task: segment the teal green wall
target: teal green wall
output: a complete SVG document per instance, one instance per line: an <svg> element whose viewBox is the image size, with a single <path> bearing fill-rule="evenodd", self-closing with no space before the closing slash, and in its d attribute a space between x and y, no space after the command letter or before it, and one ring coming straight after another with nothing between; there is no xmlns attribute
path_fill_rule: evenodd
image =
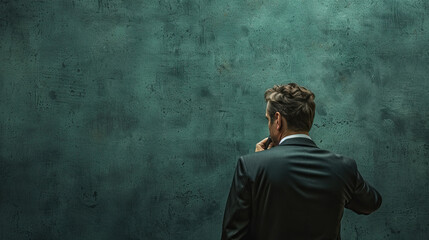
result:
<svg viewBox="0 0 429 240"><path fill-rule="evenodd" d="M268 134L263 93L275 84L295 82L312 90L316 96L317 112L310 135L319 146L356 159L363 176L381 192L384 201L380 210L369 216L359 216L347 210L342 222L343 239L429 239L429 125L428 121L429 53L429 2L424 0L374 0L282 1L277 0L219 1L125 1L115 0L31 1L0 1L0 85L1 89L0 194L0 239L219 239L225 202L238 156L252 152L256 143Z"/></svg>

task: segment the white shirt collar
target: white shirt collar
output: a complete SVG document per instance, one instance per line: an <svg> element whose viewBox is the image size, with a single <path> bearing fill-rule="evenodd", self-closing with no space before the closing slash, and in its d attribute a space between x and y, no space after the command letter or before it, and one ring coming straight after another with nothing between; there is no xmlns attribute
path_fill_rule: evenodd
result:
<svg viewBox="0 0 429 240"><path fill-rule="evenodd" d="M302 137L306 138L311 139L310 136L309 136L305 134L291 134L293 135L289 135L281 139L280 143L279 144L279 145L284 141L287 139L293 138Z"/></svg>

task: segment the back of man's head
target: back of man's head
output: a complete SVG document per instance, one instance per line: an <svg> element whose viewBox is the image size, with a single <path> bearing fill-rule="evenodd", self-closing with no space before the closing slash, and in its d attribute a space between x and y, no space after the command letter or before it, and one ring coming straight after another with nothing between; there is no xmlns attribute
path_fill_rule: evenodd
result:
<svg viewBox="0 0 429 240"><path fill-rule="evenodd" d="M268 104L267 107L268 114L272 119L276 112L279 112L282 116L286 118L288 129L295 131L305 131L307 132L311 129L315 113L315 101L314 103L315 96L312 92L304 87L300 86L295 83L290 83L286 85L276 85L272 88L266 90L264 95L265 99Z"/></svg>

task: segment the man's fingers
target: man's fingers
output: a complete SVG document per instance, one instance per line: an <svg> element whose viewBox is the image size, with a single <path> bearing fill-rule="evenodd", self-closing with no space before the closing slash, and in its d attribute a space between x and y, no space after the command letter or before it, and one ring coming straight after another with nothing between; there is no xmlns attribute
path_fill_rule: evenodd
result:
<svg viewBox="0 0 429 240"><path fill-rule="evenodd" d="M262 140L256 144L256 147L255 152L257 152L265 150L265 144L268 139L269 138L266 138Z"/></svg>
<svg viewBox="0 0 429 240"><path fill-rule="evenodd" d="M267 140L268 140L268 136L267 138L265 138L258 143L258 145L263 146L264 146Z"/></svg>

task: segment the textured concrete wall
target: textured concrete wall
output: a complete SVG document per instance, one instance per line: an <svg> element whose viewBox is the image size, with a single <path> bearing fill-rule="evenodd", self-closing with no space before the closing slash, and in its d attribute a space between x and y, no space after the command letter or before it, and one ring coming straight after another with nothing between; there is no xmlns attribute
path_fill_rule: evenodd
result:
<svg viewBox="0 0 429 240"><path fill-rule="evenodd" d="M294 82L305 86L316 93L317 114L310 134L319 146L355 158L362 173L383 195L384 202L379 211L369 216L362 216L346 211L342 224L343 239L429 239L429 125L428 121L429 53L429 2L424 0L374 0L282 1L277 0L217 1L144 1L94 0L48 1L0 0L0 85L1 89L0 194L0 239L219 239L223 212L237 157L252 151L256 142L268 134L265 117L264 90L276 84Z"/></svg>

